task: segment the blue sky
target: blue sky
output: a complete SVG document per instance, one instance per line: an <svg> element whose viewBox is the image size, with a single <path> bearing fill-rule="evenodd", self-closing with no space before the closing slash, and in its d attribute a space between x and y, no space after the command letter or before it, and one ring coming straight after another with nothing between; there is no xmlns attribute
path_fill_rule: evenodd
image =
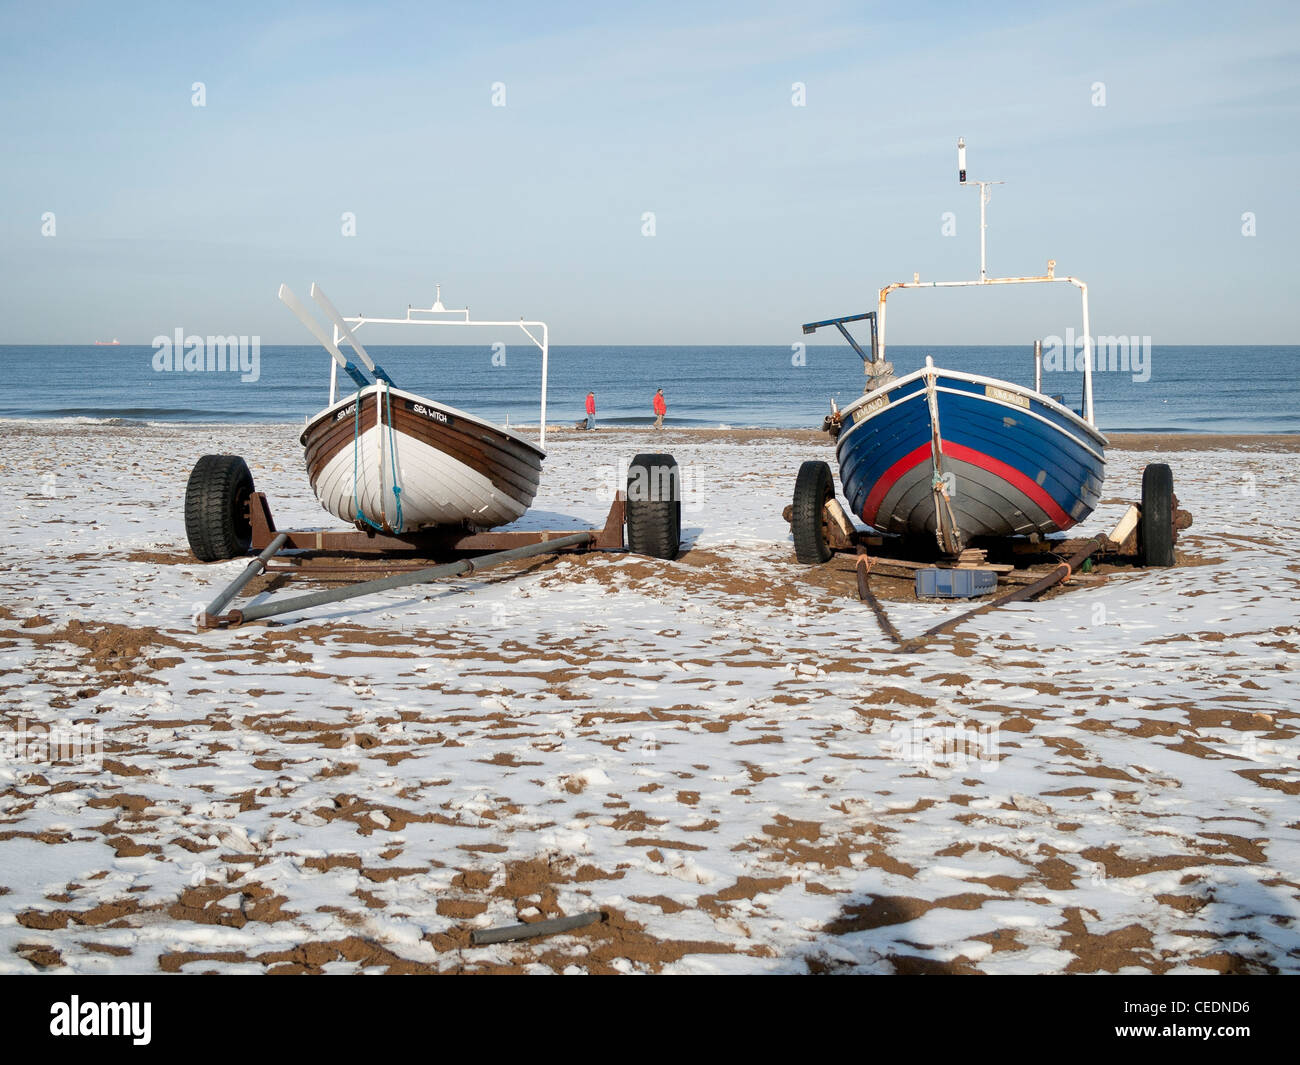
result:
<svg viewBox="0 0 1300 1065"><path fill-rule="evenodd" d="M991 274L1039 273L1049 257L1090 284L1095 332L1152 336L1154 343L1298 343L1300 320L1292 267L1300 231L1295 200L1300 178L1300 6L1284 3L840 4L811 1L768 5L376 4L7 4L0 8L0 122L7 154L0 175L0 343L144 342L171 331L259 334L267 344L310 340L274 296L282 280L301 294L316 279L345 313L383 314L430 302L437 281L449 306L468 304L479 317L547 319L554 344L792 343L802 321L872 308L878 287L892 280L971 278L978 268L978 194L956 185L956 137L966 137L972 177L1004 179L988 207ZM891 299L891 343L1023 343L1077 324L1077 299L1063 286L1014 292L904 293ZM191 106L193 82L206 83L206 107ZM791 106L793 82L806 84L806 107ZM341 235L342 212L356 215L356 237ZM55 212L56 237L41 236L43 213ZM506 107L491 106L494 82L505 84ZM946 211L956 214L956 237L940 233ZM1258 235L1243 237L1241 215L1250 211ZM641 235L645 211L655 212L655 236ZM1105 84L1105 107L1093 106L1095 82Z"/></svg>

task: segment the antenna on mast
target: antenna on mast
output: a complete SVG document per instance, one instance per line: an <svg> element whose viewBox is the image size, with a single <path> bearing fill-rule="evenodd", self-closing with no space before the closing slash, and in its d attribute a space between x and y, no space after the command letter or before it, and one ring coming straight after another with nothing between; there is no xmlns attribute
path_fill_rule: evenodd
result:
<svg viewBox="0 0 1300 1065"><path fill-rule="evenodd" d="M991 186L1006 183L1002 181L972 181L967 179L966 156L966 146L963 138L959 137L957 146L958 152L959 184L963 186L977 186L980 192L980 282L987 281L986 258L986 207L991 197Z"/></svg>

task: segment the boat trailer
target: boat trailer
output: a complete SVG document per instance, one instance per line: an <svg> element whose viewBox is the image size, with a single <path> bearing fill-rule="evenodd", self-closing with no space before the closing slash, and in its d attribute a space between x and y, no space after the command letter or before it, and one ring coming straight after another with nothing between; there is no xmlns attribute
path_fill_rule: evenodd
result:
<svg viewBox="0 0 1300 1065"><path fill-rule="evenodd" d="M194 618L199 629L227 628L392 589L430 583L442 578L474 574L508 562L561 553L630 552L671 561L679 554L681 531L681 484L676 460L668 454L639 454L629 463L627 489L617 491L602 527L576 530L479 530L463 527L437 526L401 533L368 528L280 531L276 526L266 494L253 490L251 475L233 481L227 505L206 513L196 504L214 486L206 482L205 461L220 457L222 469L230 469L232 456L206 456L196 464L187 489L187 533L196 556L202 557L203 536L216 532L233 536L242 549L225 557L256 553L243 571ZM226 610L253 579L265 573L302 574L329 580L331 575L365 573L367 569L385 576L300 595L269 600Z"/></svg>
<svg viewBox="0 0 1300 1065"><path fill-rule="evenodd" d="M987 548L970 548L955 557L935 559L932 545L926 544L926 557L886 557L883 549L899 556L909 555L909 543L901 537L857 529L833 493L828 465L811 460L802 467L793 502L784 509L783 516L791 524L798 562L809 564L827 562L838 552L855 554L858 599L869 604L883 632L903 651L917 651L938 635L949 633L969 619L1014 602L1033 600L1056 585L1072 580L1082 583L1104 579L1087 572L1094 562L1126 563L1151 567L1173 567L1176 563L1175 546L1179 533L1192 525L1192 515L1179 507L1168 465L1150 464L1143 470L1142 501L1130 505L1110 533L1086 538L1017 538L990 543ZM913 581L918 573L937 570L993 575L992 590L999 584L1013 585L1010 590L963 613L941 622L915 637L903 638L869 585L872 574ZM1055 563L1047 571L1027 572L1015 563L1037 560ZM989 561L989 554L1012 561Z"/></svg>

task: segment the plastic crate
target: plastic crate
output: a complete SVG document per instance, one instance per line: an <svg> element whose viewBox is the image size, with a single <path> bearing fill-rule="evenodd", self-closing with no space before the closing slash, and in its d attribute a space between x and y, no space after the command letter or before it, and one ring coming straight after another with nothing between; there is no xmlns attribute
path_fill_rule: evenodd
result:
<svg viewBox="0 0 1300 1065"><path fill-rule="evenodd" d="M973 598L989 594L997 588L997 573L991 570L926 568L915 571L915 590L918 598Z"/></svg>

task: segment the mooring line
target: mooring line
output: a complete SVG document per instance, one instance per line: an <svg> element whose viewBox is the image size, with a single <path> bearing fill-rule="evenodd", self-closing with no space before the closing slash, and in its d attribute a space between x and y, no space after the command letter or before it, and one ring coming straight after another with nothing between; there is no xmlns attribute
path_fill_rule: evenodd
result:
<svg viewBox="0 0 1300 1065"><path fill-rule="evenodd" d="M860 600L867 602L872 609L882 630L897 644L901 646L904 642L871 589L869 583L869 576L872 562L864 546L859 545L856 563L858 592Z"/></svg>

